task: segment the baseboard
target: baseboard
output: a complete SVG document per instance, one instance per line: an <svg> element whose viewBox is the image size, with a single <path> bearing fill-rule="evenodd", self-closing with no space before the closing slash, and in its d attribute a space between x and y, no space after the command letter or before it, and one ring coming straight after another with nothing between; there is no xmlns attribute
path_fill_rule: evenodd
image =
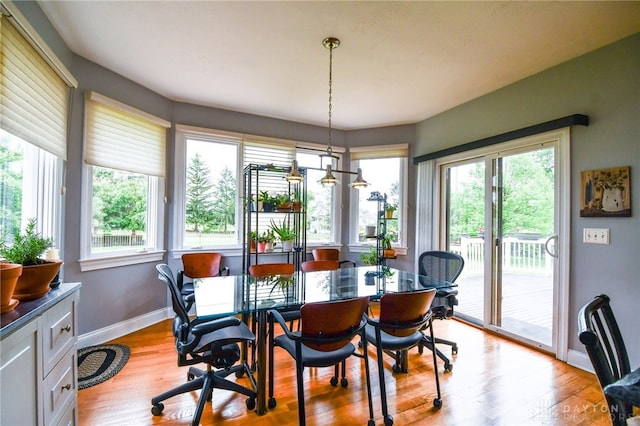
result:
<svg viewBox="0 0 640 426"><path fill-rule="evenodd" d="M101 344L157 323L169 318L173 318L174 314L171 308L166 308L155 311L97 330L79 336L77 344L78 349L89 346Z"/></svg>
<svg viewBox="0 0 640 426"><path fill-rule="evenodd" d="M585 353L570 349L567 354L567 362L568 364L581 369L589 372L594 373L594 370L590 360L587 354Z"/></svg>

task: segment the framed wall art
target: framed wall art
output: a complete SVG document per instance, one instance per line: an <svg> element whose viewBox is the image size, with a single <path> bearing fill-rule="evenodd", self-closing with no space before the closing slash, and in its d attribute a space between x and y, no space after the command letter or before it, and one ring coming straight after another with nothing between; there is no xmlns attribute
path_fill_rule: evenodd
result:
<svg viewBox="0 0 640 426"><path fill-rule="evenodd" d="M590 170L581 172L581 198L580 217L631 217L631 203L630 170L629 166L604 169Z"/></svg>

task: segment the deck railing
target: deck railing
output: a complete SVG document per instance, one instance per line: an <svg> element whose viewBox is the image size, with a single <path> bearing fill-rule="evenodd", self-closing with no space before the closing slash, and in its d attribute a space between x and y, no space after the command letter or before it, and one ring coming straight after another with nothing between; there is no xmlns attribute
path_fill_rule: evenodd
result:
<svg viewBox="0 0 640 426"><path fill-rule="evenodd" d="M501 248L503 259L503 272L538 272L543 271L547 272L551 270L553 266L552 260L545 249L545 239L527 240L512 237L503 239ZM459 245L452 245L450 250L459 254L465 259L465 273L479 272L484 270L484 258L485 240L482 238L477 238L461 237Z"/></svg>
<svg viewBox="0 0 640 426"><path fill-rule="evenodd" d="M132 247L144 246L146 243L144 234L132 234L128 232L126 233L112 233L108 234L96 233L92 234L92 248Z"/></svg>

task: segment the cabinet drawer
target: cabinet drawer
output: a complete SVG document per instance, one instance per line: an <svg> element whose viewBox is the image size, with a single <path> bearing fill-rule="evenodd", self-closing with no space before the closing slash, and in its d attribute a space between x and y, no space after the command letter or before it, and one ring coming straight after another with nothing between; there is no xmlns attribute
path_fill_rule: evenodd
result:
<svg viewBox="0 0 640 426"><path fill-rule="evenodd" d="M76 306L78 298L77 293L65 299L50 309L43 317L42 325L43 351L43 376L47 376L53 367L58 363L65 353L71 349L75 344L77 334L76 325Z"/></svg>
<svg viewBox="0 0 640 426"><path fill-rule="evenodd" d="M75 426L77 423L77 417L76 406L75 404L71 404L64 413L57 424L57 426Z"/></svg>
<svg viewBox="0 0 640 426"><path fill-rule="evenodd" d="M72 350L67 352L46 378L44 382L43 396L45 425L56 424L59 422L58 418L63 415L70 405L75 405L75 401L77 390L77 382L76 351Z"/></svg>

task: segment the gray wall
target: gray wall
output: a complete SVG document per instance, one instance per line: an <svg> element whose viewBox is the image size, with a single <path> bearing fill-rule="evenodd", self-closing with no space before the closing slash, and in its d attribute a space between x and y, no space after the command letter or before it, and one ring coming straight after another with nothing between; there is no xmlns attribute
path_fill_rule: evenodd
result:
<svg viewBox="0 0 640 426"><path fill-rule="evenodd" d="M576 319L579 308L598 294L606 292L612 299L612 304L622 329L633 365L640 365L640 228L640 37L637 34L619 42L560 65L421 122L417 126L417 139L414 152L420 155L577 113L590 116L590 126L573 126L571 138L571 265L569 318L570 348L584 352L575 332L577 325ZM583 218L579 216L580 171L627 165L631 166L633 216L629 218ZM582 243L582 231L584 227L610 229L610 245L587 245Z"/></svg>
<svg viewBox="0 0 640 426"><path fill-rule="evenodd" d="M638 123L640 59L640 34L578 58L414 125L343 132L335 131L334 138L336 146L357 146L409 142L411 157L575 113L588 114L591 119L590 127L576 127L572 133L572 206L579 206L579 171L588 169L628 165L632 167L632 187L636 206L633 218L580 218L577 207L572 211L570 330L576 330L575 317L580 306L598 293L607 292L613 299L613 306L619 318L634 366L640 364L640 309L640 223L638 211L640 180L640 127ZM70 52L35 3L27 1L16 4L78 80L80 87L75 93L70 132L63 256L65 280L83 282L79 310L79 332L85 334L148 313L167 306L166 292L157 279L153 263L81 273L79 268L80 242L83 91L93 90L176 123L322 143L326 143L326 128L172 102ZM607 246L588 246L580 243L583 227L611 228L611 244ZM409 200L415 200L415 167L409 167ZM345 237L348 233L348 188L343 184ZM167 207L166 244L170 248L172 208L171 202ZM409 204L409 236L415 232L415 207ZM411 249L406 258L397 262L400 267L412 269L414 253ZM169 164L167 187L171 201L173 188L173 164ZM569 348L584 352L573 332ZM173 158L174 149L170 137L169 158ZM240 261L229 259L232 264Z"/></svg>

